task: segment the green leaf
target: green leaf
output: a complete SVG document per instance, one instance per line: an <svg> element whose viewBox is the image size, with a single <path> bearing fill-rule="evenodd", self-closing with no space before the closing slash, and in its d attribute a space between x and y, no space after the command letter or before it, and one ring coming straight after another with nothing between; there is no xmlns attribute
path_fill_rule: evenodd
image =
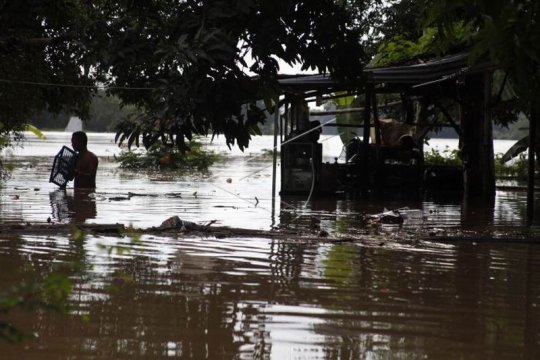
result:
<svg viewBox="0 0 540 360"><path fill-rule="evenodd" d="M45 140L46 138L46 137L43 133L43 132L33 125L29 124L25 124L24 126L24 130L27 131L31 132L37 137L42 140Z"/></svg>

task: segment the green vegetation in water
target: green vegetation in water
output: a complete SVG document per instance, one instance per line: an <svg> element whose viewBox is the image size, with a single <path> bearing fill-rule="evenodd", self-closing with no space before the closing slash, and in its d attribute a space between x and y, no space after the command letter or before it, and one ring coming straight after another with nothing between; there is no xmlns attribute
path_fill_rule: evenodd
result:
<svg viewBox="0 0 540 360"><path fill-rule="evenodd" d="M495 175L498 177L523 179L527 179L528 169L528 159L527 155L522 153L511 162L502 162L503 154L495 154ZM451 150L447 147L446 149L441 151L433 149L424 153L424 162L426 166L433 165L449 165L458 166L462 164L462 161L459 154L459 150Z"/></svg>
<svg viewBox="0 0 540 360"><path fill-rule="evenodd" d="M506 163L502 161L503 154L497 154L495 157L495 170L496 176L501 177L505 177L521 179L526 179L528 175L528 157L525 153L521 153L511 162L506 162Z"/></svg>
<svg viewBox="0 0 540 360"><path fill-rule="evenodd" d="M429 151L424 152L424 163L426 166L433 165L453 165L458 166L462 164L462 160L461 159L459 150L450 150L448 146L444 150L440 151L435 149L432 149Z"/></svg>
<svg viewBox="0 0 540 360"><path fill-rule="evenodd" d="M84 245L87 233L73 225L70 242L79 254L75 259L72 258L64 262L54 263L31 263L22 267L20 271L20 279L16 284L0 289L0 346L3 342L18 343L34 338L37 334L32 334L22 330L18 325L9 319L9 314L15 311L20 310L31 312L42 311L52 311L62 314L67 314L69 309L69 299L76 282L85 279L87 271L93 266L85 262L85 254ZM108 252L109 256L130 253L134 247L140 244L141 233L136 230L128 228L123 235L126 240L123 245L99 245L99 248ZM121 271L116 271L113 275L113 280L107 290L112 291L117 291L121 290L119 286L133 281L133 276ZM80 319L87 321L87 317L83 314Z"/></svg>
<svg viewBox="0 0 540 360"><path fill-rule="evenodd" d="M188 145L190 150L183 152L174 147L167 146L161 143L157 143L153 145L147 150L143 152L130 150L122 151L116 159L120 162L120 167L127 169L168 169L172 170L185 169L193 169L199 171L206 171L210 166L222 157L218 154L204 150L203 145L197 141L191 140Z"/></svg>
<svg viewBox="0 0 540 360"><path fill-rule="evenodd" d="M82 259L72 259L65 262L53 263L29 263L20 270L20 278L17 283L0 290L0 343L5 342L18 343L33 338L35 335L24 332L17 325L8 320L8 314L16 310L22 310L30 312L39 311L55 311L61 313L67 313L69 297L73 289L73 279L81 276L86 265ZM73 225L70 240L76 247L83 248L85 233Z"/></svg>

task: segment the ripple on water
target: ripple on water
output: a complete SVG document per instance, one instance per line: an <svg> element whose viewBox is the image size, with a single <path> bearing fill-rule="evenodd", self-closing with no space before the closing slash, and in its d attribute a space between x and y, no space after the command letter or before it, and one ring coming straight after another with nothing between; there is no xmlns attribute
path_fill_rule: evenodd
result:
<svg viewBox="0 0 540 360"><path fill-rule="evenodd" d="M50 265L80 263L82 271L72 276L74 284L68 316L46 311L13 314L16 324L40 336L19 346L0 345L3 359L111 358L150 359L177 357L189 359L243 358L307 359L451 359L522 358L539 353L538 330L540 326L540 251L533 245L498 243L467 243L441 244L423 241L401 242L398 235L390 243L377 246L354 243L329 244L254 238L190 238L132 234L121 237L99 236L0 236L1 286L16 285L28 267L49 271ZM218 219L218 224L254 228L268 228L274 224L312 232L322 227L334 233L363 231L362 215L405 206L418 210L403 226L453 227L464 222L460 203L430 198L411 203L396 201L368 202L355 199L314 200L306 205L303 199L284 199L272 216L267 170L246 181L240 179L266 163L253 161L247 164L239 153L217 166L212 176L195 178L124 172L105 159L101 162L94 211L86 222L134 224L141 227L158 225L171 214L199 223ZM0 193L2 222L44 222L49 215L53 221L69 221L76 213L69 202L73 192L58 194L52 186L44 185L48 179L48 168L43 161L24 161ZM497 194L507 203L497 202L492 220L497 224L513 226L519 224L521 195ZM400 227L379 229L392 235Z"/></svg>

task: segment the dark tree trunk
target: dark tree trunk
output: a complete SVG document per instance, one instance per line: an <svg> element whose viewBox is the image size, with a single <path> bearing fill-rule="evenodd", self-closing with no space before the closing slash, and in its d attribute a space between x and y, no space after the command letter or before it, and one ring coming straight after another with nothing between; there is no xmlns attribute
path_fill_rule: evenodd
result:
<svg viewBox="0 0 540 360"><path fill-rule="evenodd" d="M494 154L493 146L492 123L489 105L491 82L491 73L471 74L466 78L463 96L465 103L462 107L461 111L462 145L462 151L464 163L464 178L465 196L468 198L480 198L491 201L494 199L495 191Z"/></svg>

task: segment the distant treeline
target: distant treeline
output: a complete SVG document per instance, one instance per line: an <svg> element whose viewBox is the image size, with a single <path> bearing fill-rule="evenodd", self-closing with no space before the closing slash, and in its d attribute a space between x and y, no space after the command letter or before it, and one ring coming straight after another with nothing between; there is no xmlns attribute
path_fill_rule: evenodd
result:
<svg viewBox="0 0 540 360"><path fill-rule="evenodd" d="M97 94L93 99L90 106L89 118L84 120L84 130L94 132L114 132L117 123L130 114L136 111L133 107L121 107L119 99L115 97L109 97L103 94ZM61 113L56 115L47 112L31 117L30 123L42 130L64 130L69 121L70 117L75 115L68 113Z"/></svg>
<svg viewBox="0 0 540 360"><path fill-rule="evenodd" d="M84 130L92 132L115 132L118 123L127 116L138 111L133 107L122 107L118 98L114 97L109 97L104 94L98 94L93 99L90 106L90 111L89 118L84 121ZM74 114L68 113L53 114L45 112L31 118L29 122L41 130L64 130L68 123L70 118ZM265 123L260 126L262 134L268 135L273 134L273 115L269 114Z"/></svg>
<svg viewBox="0 0 540 360"><path fill-rule="evenodd" d="M132 107L121 107L119 98L113 97L109 97L103 94L98 94L93 99L90 108L90 118L84 121L84 130L94 132L115 132L116 125L127 116L136 112L136 109ZM31 118L30 123L42 130L64 130L73 114L62 113L57 115L46 112ZM494 139L520 139L527 135L528 129L528 119L524 116L520 116L518 121L506 127L498 125L494 125L493 132ZM437 132L431 132L428 136L432 138L457 138L458 136L453 128L448 127L439 129ZM267 114L267 119L260 127L262 135L273 135L273 114ZM331 134L336 133L336 127L324 128L324 133Z"/></svg>

